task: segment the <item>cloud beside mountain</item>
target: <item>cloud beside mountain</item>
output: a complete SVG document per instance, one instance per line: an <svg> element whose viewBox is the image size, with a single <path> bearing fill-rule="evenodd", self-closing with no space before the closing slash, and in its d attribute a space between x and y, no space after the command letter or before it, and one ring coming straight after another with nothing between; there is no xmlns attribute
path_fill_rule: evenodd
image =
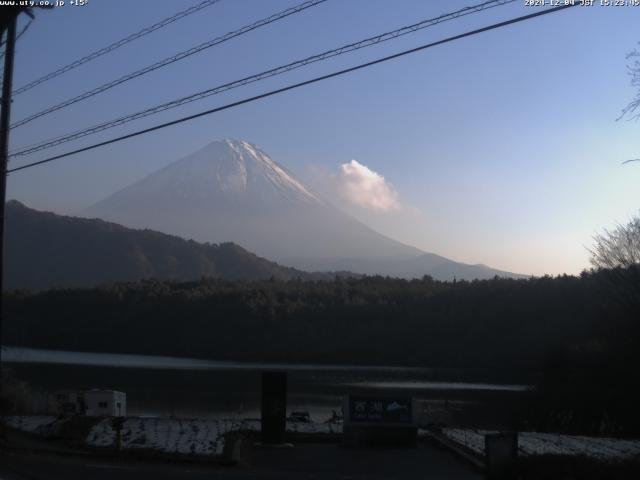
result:
<svg viewBox="0 0 640 480"><path fill-rule="evenodd" d="M399 199L399 195L395 188L380 174L372 170L368 167L360 163L353 158L350 162L341 165L339 174L335 177L338 191L349 201L357 206L379 212L391 212L401 210L402 206Z"/></svg>

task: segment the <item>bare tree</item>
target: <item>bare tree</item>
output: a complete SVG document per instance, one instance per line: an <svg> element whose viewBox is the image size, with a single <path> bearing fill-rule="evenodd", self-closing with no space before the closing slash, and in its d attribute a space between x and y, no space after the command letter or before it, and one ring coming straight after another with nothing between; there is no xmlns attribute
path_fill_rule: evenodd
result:
<svg viewBox="0 0 640 480"><path fill-rule="evenodd" d="M610 300L625 310L630 318L640 319L640 213L623 225L619 225L612 230L605 230L600 234L594 235L594 245L589 251L591 255L591 263L597 270L598 276L609 295ZM640 323L633 322L635 326L634 335L640 335Z"/></svg>
<svg viewBox="0 0 640 480"><path fill-rule="evenodd" d="M640 50L635 49L626 56L629 61L627 68L628 73L631 78L631 85L637 89L635 97L622 111L619 119L626 117L631 120L632 119L636 120L640 119Z"/></svg>
<svg viewBox="0 0 640 480"><path fill-rule="evenodd" d="M605 229L602 233L594 236L594 245L589 251L591 255L591 264L596 268L601 269L628 268L634 266L640 266L640 215L632 218L627 224L619 225L612 230Z"/></svg>

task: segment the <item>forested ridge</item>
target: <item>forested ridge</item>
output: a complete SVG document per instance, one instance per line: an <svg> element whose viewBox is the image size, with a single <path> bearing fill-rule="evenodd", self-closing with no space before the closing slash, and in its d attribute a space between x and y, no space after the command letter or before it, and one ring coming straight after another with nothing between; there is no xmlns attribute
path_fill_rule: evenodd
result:
<svg viewBox="0 0 640 480"><path fill-rule="evenodd" d="M150 280L131 283L118 283L90 289L61 289L36 292L13 290L5 293L4 343L8 345L69 350L196 357L222 360L299 362L418 366L482 370L490 376L535 383L538 387L527 417L536 422L537 428L587 433L640 433L640 381L636 371L640 365L640 268L634 267L584 272L579 276L540 277L523 280L497 278L480 281L439 282L429 277L413 281L381 277L337 278L332 281L229 281L208 278L184 283Z"/></svg>
<svg viewBox="0 0 640 480"><path fill-rule="evenodd" d="M333 274L326 273L310 273L279 265L256 255L231 242L217 244L201 243L154 231L130 229L117 224L100 220L65 216L31 209L14 200L6 203L6 229L4 259L5 286L12 288L46 289L53 287L87 287L117 281L134 281L146 278L167 279L185 281L205 276L233 280L252 280L274 278L285 280L294 278L315 279L331 279Z"/></svg>
<svg viewBox="0 0 640 480"><path fill-rule="evenodd" d="M429 277L411 281L379 277L343 279L328 282L278 281L232 282L206 278L196 282L178 283L149 280L135 283L119 283L92 289L64 289L41 292L13 291L6 296L6 343L25 346L86 351L123 352L241 360L337 362L457 367L478 366L488 367L509 365L520 368L538 368L549 352L566 344L600 340L600 321L611 312L603 309L603 293L594 274L579 276L546 277L527 280L499 279L479 281L438 282Z"/></svg>

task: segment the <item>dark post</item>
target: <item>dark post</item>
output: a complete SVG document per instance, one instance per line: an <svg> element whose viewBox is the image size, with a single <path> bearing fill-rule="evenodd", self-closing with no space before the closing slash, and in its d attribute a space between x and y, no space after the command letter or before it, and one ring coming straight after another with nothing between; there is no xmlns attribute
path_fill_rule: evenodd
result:
<svg viewBox="0 0 640 480"><path fill-rule="evenodd" d="M487 477L491 479L510 480L516 478L516 470L518 454L518 432L503 432L505 433L485 434L485 449Z"/></svg>
<svg viewBox="0 0 640 480"><path fill-rule="evenodd" d="M0 414L4 414L3 396L4 390L2 384L2 360L1 356L3 317L3 276L4 264L3 260L4 250L4 221L6 194L6 182L8 155L10 120L11 97L16 29L17 16L18 12L14 12L16 14L7 19L7 23L2 25L3 29L6 28L6 37L4 70L0 117L0 408L1 410Z"/></svg>
<svg viewBox="0 0 640 480"><path fill-rule="evenodd" d="M266 445L272 444L283 444L285 441L286 417L287 374L284 372L262 372L262 379L261 427L261 442Z"/></svg>

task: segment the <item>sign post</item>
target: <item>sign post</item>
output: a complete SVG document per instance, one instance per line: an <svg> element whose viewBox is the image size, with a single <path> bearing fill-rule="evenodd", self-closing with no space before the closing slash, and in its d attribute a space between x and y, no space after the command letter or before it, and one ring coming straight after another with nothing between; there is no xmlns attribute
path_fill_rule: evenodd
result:
<svg viewBox="0 0 640 480"><path fill-rule="evenodd" d="M415 408L413 398L400 395L395 396L389 395L353 395L346 398L344 410L345 414L343 435L345 444L351 446L374 445L399 446L415 446L417 442L417 427L414 421L414 414Z"/></svg>
<svg viewBox="0 0 640 480"><path fill-rule="evenodd" d="M502 479L504 480L516 478L516 465L518 454L518 436L517 432L504 432L504 433L485 434L485 451L487 472L490 479Z"/></svg>
<svg viewBox="0 0 640 480"><path fill-rule="evenodd" d="M261 425L261 443L264 445L273 445L284 444L285 440L286 416L287 376L286 372L262 372L262 379Z"/></svg>

